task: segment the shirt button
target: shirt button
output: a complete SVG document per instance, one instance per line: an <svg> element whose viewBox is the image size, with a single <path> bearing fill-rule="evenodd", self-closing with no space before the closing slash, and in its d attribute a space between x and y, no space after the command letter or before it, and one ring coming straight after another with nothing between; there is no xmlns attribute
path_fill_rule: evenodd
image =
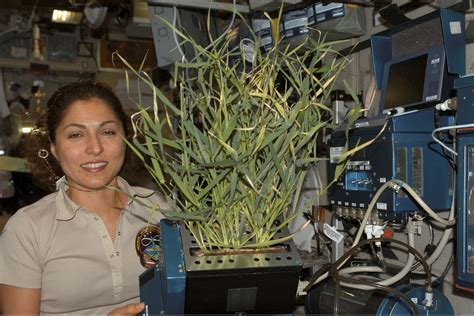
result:
<svg viewBox="0 0 474 316"><path fill-rule="evenodd" d="M96 215L94 218L97 222L99 219Z"/></svg>
<svg viewBox="0 0 474 316"><path fill-rule="evenodd" d="M121 234L121 232L116 233L120 236Z"/></svg>
<svg viewBox="0 0 474 316"><path fill-rule="evenodd" d="M112 254L111 253L110 258L113 258L114 256L114 254Z"/></svg>
<svg viewBox="0 0 474 316"><path fill-rule="evenodd" d="M107 235L105 235L101 236L105 239L107 238Z"/></svg>
<svg viewBox="0 0 474 316"><path fill-rule="evenodd" d="M117 250L116 255L119 256L119 252Z"/></svg>

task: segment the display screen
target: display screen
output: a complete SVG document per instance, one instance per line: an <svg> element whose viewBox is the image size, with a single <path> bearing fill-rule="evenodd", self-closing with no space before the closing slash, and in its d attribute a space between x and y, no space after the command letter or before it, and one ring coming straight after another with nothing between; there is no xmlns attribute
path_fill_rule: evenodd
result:
<svg viewBox="0 0 474 316"><path fill-rule="evenodd" d="M467 195L467 227L466 231L468 235L467 238L467 242L469 246L474 244L474 191L474 180L472 176L468 176L468 187L466 191ZM468 247L467 261L468 259L467 272L470 273L474 273L474 250L471 246L470 250ZM473 146L467 146L467 150L469 165L469 171L474 170L474 155ZM468 173L471 174L471 172Z"/></svg>
<svg viewBox="0 0 474 316"><path fill-rule="evenodd" d="M384 108L386 109L418 103L423 101L423 91L425 79L426 66L428 55L424 54L419 56L396 63L390 64L389 69L388 80L386 88L386 95L384 104Z"/></svg>

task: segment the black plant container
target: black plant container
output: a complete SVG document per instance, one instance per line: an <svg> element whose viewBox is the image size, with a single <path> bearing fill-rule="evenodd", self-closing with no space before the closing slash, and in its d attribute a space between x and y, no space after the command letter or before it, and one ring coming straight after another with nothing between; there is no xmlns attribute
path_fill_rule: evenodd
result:
<svg viewBox="0 0 474 316"><path fill-rule="evenodd" d="M183 247L186 274L185 313L201 314L218 313L271 313L275 314L292 313L294 309L297 288L302 267L302 262L295 245L291 240L275 248L263 252L228 254L196 254L197 245L189 231L182 225L180 230ZM289 234L287 230L279 233L274 238L279 238Z"/></svg>

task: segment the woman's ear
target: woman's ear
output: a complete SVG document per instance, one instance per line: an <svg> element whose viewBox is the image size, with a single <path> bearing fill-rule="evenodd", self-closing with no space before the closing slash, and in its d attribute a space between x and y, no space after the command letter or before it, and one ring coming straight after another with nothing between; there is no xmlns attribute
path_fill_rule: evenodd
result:
<svg viewBox="0 0 474 316"><path fill-rule="evenodd" d="M50 150L52 154L56 159L57 160L58 160L56 152L56 148L53 142L50 139Z"/></svg>

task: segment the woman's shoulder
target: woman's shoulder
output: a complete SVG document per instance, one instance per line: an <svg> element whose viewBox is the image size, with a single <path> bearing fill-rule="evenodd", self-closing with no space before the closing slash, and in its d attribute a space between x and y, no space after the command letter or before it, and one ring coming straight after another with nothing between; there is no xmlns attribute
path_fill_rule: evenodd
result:
<svg viewBox="0 0 474 316"><path fill-rule="evenodd" d="M19 225L22 226L25 221L31 222L29 223L35 226L40 225L44 225L45 223L54 219L56 207L56 201L57 191L42 198L34 203L19 209L9 220L5 228L6 230L8 226L15 226Z"/></svg>

